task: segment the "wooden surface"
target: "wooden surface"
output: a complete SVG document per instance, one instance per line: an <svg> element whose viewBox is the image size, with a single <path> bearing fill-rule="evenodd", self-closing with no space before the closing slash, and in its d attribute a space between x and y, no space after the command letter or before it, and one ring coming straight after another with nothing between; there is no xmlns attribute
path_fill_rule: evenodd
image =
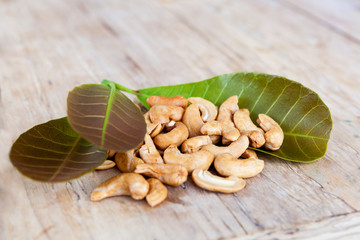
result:
<svg viewBox="0 0 360 240"><path fill-rule="evenodd" d="M326 1L264 0L233 1L199 0L105 0L65 0L40 1L0 0L0 81L1 87L0 150L0 239L210 239L242 237L249 239L360 239L360 99L359 95L360 75L360 4L358 0L330 0ZM18 173L11 164L8 157L9 149L19 134L37 124L66 115L66 93L77 85L84 83L97 83L104 79L112 80L134 89L153 86L191 82L235 71L255 71L281 75L300 82L316 91L330 108L334 124L326 156L322 159L308 164L291 163L261 154L266 161L265 170L258 176L249 180L246 188L238 193L229 195L206 192L194 186L190 179L183 188L169 188L169 200L153 210L143 201L135 201L128 197L114 197L94 204L89 198L92 189L104 180L118 173L115 169L104 172L94 172L71 182L56 184L44 184L27 179Z"/></svg>

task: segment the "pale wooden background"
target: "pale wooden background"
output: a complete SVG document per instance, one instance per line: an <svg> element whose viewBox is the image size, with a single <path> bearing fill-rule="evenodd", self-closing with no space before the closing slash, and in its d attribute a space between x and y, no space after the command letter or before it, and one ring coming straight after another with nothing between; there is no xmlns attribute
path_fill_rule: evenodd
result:
<svg viewBox="0 0 360 240"><path fill-rule="evenodd" d="M246 1L194 0L54 0L44 1L0 0L0 81L1 87L0 150L0 239L212 239L242 236L246 239L295 238L356 239L360 234L360 90L360 2L356 0L299 1L293 0L250 0ZM84 83L96 83L105 78L116 81L133 89L161 85L191 82L234 71L255 71L281 75L298 81L315 90L331 109L334 125L326 156L321 160L308 164L291 163L267 156L261 155L266 161L266 168L262 174L248 181L248 186L240 193L227 195L207 192L195 187L189 180L184 188L169 188L169 199L163 204L152 210L144 201L136 202L127 197L116 197L96 203L90 202L89 197L93 187L118 171L95 172L68 183L46 184L35 182L20 175L9 162L8 155L10 147L20 133L37 124L66 115L66 93L77 85Z"/></svg>

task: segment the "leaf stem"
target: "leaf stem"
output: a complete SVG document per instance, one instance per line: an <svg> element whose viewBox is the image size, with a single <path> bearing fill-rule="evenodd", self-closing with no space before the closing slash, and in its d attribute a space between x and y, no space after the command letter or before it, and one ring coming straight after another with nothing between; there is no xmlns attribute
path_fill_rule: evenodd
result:
<svg viewBox="0 0 360 240"><path fill-rule="evenodd" d="M137 96L142 96L143 94L137 91L130 89L115 82L108 80L103 80L101 83L101 84L109 86L109 87L114 86L115 86L116 89L119 90L127 92L131 94L133 94Z"/></svg>

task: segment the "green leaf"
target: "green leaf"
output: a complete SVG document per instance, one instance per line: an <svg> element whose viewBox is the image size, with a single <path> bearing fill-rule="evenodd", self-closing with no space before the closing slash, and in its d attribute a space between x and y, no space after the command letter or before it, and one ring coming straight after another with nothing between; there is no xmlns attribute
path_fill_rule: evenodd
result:
<svg viewBox="0 0 360 240"><path fill-rule="evenodd" d="M229 97L235 95L239 96L239 108L249 108L251 113L251 117L254 123L259 113L264 113L270 116L279 123L283 130L285 136L283 145L278 151L269 151L262 149L256 149L256 150L287 160L301 162L311 162L324 156L332 127L332 121L329 109L315 92L297 82L278 76L259 73L232 73L219 76L199 82L169 86L148 88L139 90L137 95L140 101L147 107L146 98L152 95L171 96L182 95L187 98L190 97L202 97L212 102L218 106Z"/></svg>
<svg viewBox="0 0 360 240"><path fill-rule="evenodd" d="M106 151L102 150L79 136L71 127L68 122L66 117L54 120L35 126L19 136L13 145L10 152L10 159L13 165L24 175L35 180L47 182L54 182L67 181L71 179L76 178L84 174L93 170L103 162L107 156Z"/></svg>
<svg viewBox="0 0 360 240"><path fill-rule="evenodd" d="M118 90L112 82L108 82L105 84L86 84L76 87L69 93L67 101L67 110L69 122L75 131L76 131L83 137L94 144L105 149L111 149L119 152L123 152L136 147L142 142L146 131L146 124L143 116L139 109L134 103Z"/></svg>

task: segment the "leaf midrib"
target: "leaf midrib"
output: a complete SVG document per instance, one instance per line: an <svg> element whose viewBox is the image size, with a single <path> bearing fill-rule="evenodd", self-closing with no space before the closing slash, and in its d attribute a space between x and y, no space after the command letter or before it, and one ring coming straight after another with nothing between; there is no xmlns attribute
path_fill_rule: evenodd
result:
<svg viewBox="0 0 360 240"><path fill-rule="evenodd" d="M101 143L101 147L103 147L104 146L106 130L110 113L113 99L114 97L116 88L115 88L113 84L110 84L106 86L109 86L110 88L110 92L108 101L107 106L106 112L104 117L104 121L102 130Z"/></svg>

